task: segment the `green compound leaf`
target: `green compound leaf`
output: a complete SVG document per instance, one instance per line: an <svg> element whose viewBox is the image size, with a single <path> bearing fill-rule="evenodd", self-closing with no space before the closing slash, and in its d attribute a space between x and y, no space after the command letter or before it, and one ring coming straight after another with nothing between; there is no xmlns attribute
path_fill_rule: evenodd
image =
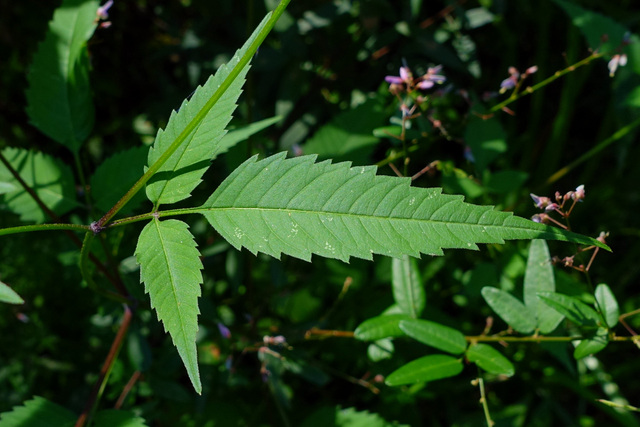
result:
<svg viewBox="0 0 640 427"><path fill-rule="evenodd" d="M88 0L66 0L55 12L45 39L39 46L35 54L28 78L29 88L26 93L28 106L26 110L32 124L52 139L77 153L82 143L88 136L93 126L94 112L89 82L89 60L87 48L87 42L93 34L96 27L96 16L98 1Z"/></svg>
<svg viewBox="0 0 640 427"><path fill-rule="evenodd" d="M400 329L399 325L402 320L410 320L409 316L402 314L392 314L379 316L366 320L357 327L354 333L355 338L364 341L375 341L387 338L404 336L404 332Z"/></svg>
<svg viewBox="0 0 640 427"><path fill-rule="evenodd" d="M15 148L5 148L2 153L11 165L30 188L32 188L46 206L59 216L79 205L75 199L75 191L73 174L70 168L59 160L44 154ZM16 191L10 191L0 196L0 200L4 200L10 210L19 215L22 221L41 223L50 219L31 196L13 176L4 165L0 162L0 181L11 185Z"/></svg>
<svg viewBox="0 0 640 427"><path fill-rule="evenodd" d="M573 355L576 360L583 358L596 353L602 350L607 346L609 341L608 336L608 330L604 328L598 328L594 336L587 339L582 340L575 349Z"/></svg>
<svg viewBox="0 0 640 427"><path fill-rule="evenodd" d="M608 285L604 284L599 284L596 288L595 293L595 297L598 304L597 306L601 311L602 316L605 320L608 327L613 328L618 323L619 317L619 307L616 299Z"/></svg>
<svg viewBox="0 0 640 427"><path fill-rule="evenodd" d="M159 130L154 144L149 151L147 166L153 165L183 132L188 132L183 142L148 182L146 189L147 197L156 205L174 203L188 198L193 190L201 181L201 177L208 168L211 160L221 153L229 149L229 144L219 144L226 132L225 129L230 120L235 109L237 100L241 93L249 65L245 66L224 93L211 105L209 101L217 95L218 89L234 69L267 22L270 15L269 13L243 46L227 64L222 65L214 75L210 77L204 85L196 89L191 99L183 101L178 111L172 113L165 130ZM188 131L191 125L192 130Z"/></svg>
<svg viewBox="0 0 640 427"><path fill-rule="evenodd" d="M144 166L147 158L148 148L143 146L131 148L116 154L105 160L96 170L94 174L91 178L91 194L95 201L95 205L104 212L108 211L144 173ZM120 211L121 214L130 212L146 199L141 192L135 195Z"/></svg>
<svg viewBox="0 0 640 427"><path fill-rule="evenodd" d="M198 298L201 293L200 286L202 282L200 254L186 224L177 220L160 221L155 219L144 227L139 237L135 255L141 268L141 280L145 285L145 290L149 293L152 307L156 310L158 319L162 321L165 329L171 336L196 391L201 394L201 386L197 361L196 336L198 328Z"/></svg>
<svg viewBox="0 0 640 427"><path fill-rule="evenodd" d="M546 242L542 240L532 240L530 247L526 270L524 280L524 302L534 318L540 331L544 334L550 333L557 327L564 317L563 315L542 302L537 296L538 292L555 292L555 280L551 263L551 257Z"/></svg>
<svg viewBox="0 0 640 427"><path fill-rule="evenodd" d="M427 382L454 376L462 372L463 368L462 360L446 355L430 355L412 361L393 372L386 378L385 383L390 386L397 386L422 382Z"/></svg>
<svg viewBox="0 0 640 427"><path fill-rule="evenodd" d="M25 401L22 406L14 407L12 411L0 414L0 427L73 427L76 421L77 417L74 413L64 408L41 397L36 396L31 400Z"/></svg>
<svg viewBox="0 0 640 427"><path fill-rule="evenodd" d="M0 302L11 304L24 304L24 300L10 287L4 283L0 281Z"/></svg>
<svg viewBox="0 0 640 427"><path fill-rule="evenodd" d="M112 410L104 410L97 412L92 425L95 427L147 427L147 425L143 419L137 416L132 411Z"/></svg>
<svg viewBox="0 0 640 427"><path fill-rule="evenodd" d="M392 264L392 288L395 302L405 314L409 315L414 318L420 317L426 305L426 293L420 277L416 260L405 255L402 259L394 258Z"/></svg>
<svg viewBox="0 0 640 427"><path fill-rule="evenodd" d="M481 344L471 345L466 352L466 356L469 361L477 364L479 367L488 372L497 375L502 375L511 376L515 373L515 369L512 363L498 351L489 345L480 343Z"/></svg>
<svg viewBox="0 0 640 427"><path fill-rule="evenodd" d="M481 291L482 296L490 307L510 326L515 330L521 333L526 334L533 332L536 326L536 319L525 305L515 297L509 293L494 287L484 287Z"/></svg>
<svg viewBox="0 0 640 427"><path fill-rule="evenodd" d="M402 320L399 325L400 329L408 336L418 341L430 346L452 354L461 354L467 349L467 343L463 334L457 330L434 322L416 319Z"/></svg>
<svg viewBox="0 0 640 427"><path fill-rule="evenodd" d="M348 261L350 256L371 260L374 253L400 258L405 255L419 257L420 253L442 255L442 248L478 249L476 243L504 243L505 239L547 238L603 246L598 240L540 224L502 212L496 211L490 206L477 206L465 203L462 196L443 195L440 188L410 188L410 179L375 175L376 167L350 167L349 163L315 162L315 155L285 159L286 152L259 161L254 156L237 168L216 190L203 206L192 211L202 213L216 230L236 248L245 247L253 253L262 252L278 258L282 253L309 261L312 254Z"/></svg>
<svg viewBox="0 0 640 427"><path fill-rule="evenodd" d="M573 297L557 293L547 292L538 293L539 298L547 305L565 316L574 323L579 326L589 328L595 328L602 320L598 313L593 309L584 303Z"/></svg>

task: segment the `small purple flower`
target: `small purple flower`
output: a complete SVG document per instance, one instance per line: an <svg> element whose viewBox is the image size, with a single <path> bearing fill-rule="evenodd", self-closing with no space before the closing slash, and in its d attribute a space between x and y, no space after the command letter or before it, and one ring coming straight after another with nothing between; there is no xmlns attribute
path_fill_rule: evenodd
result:
<svg viewBox="0 0 640 427"><path fill-rule="evenodd" d="M104 5L99 7L97 11L97 15L99 19L105 20L108 19L108 12L110 8L111 8L113 4L113 0L108 0Z"/></svg>
<svg viewBox="0 0 640 427"><path fill-rule="evenodd" d="M218 321L217 326L218 328L220 333L225 339L229 339L231 337L231 333L229 329L223 324L219 322Z"/></svg>
<svg viewBox="0 0 640 427"><path fill-rule="evenodd" d="M552 205L551 200L547 197L541 197L531 193L530 196L534 202L535 206L540 209L544 209L551 205Z"/></svg>
<svg viewBox="0 0 640 427"><path fill-rule="evenodd" d="M409 85L413 79L411 71L408 67L401 67L399 72L400 76L386 76L385 81L391 84L395 84L400 85L405 84Z"/></svg>
<svg viewBox="0 0 640 427"><path fill-rule="evenodd" d="M509 67L508 71L510 75L509 77L501 82L500 89L500 94L504 93L508 90L514 88L518 82L520 75L519 71L514 67Z"/></svg>
<svg viewBox="0 0 640 427"><path fill-rule="evenodd" d="M582 201L585 197L585 192L584 185L579 185L576 189L574 193L573 191L571 196L573 200L578 201Z"/></svg>
<svg viewBox="0 0 640 427"><path fill-rule="evenodd" d="M538 223L542 223L544 224L548 222L549 221L549 217L548 215L543 213L544 214L536 214L532 216L531 220Z"/></svg>
<svg viewBox="0 0 640 427"><path fill-rule="evenodd" d="M526 75L530 75L536 73L538 71L538 67L534 65L526 69L525 72Z"/></svg>
<svg viewBox="0 0 640 427"><path fill-rule="evenodd" d="M436 84L441 84L446 81L446 77L442 75L438 74L442 69L442 64L434 67L429 67L426 73L421 77L419 82L417 85L418 88L424 90L428 89L432 87Z"/></svg>
<svg viewBox="0 0 640 427"><path fill-rule="evenodd" d="M617 54L612 57L608 64L608 68L610 72L610 77L613 77L619 66L625 66L627 62L627 58L626 54Z"/></svg>

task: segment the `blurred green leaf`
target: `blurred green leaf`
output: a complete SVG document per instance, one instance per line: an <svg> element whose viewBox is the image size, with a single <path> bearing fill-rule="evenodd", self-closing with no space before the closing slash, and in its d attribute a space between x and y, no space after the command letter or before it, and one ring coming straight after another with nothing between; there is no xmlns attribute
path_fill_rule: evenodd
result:
<svg viewBox="0 0 640 427"><path fill-rule="evenodd" d="M457 330L431 321L416 319L402 320L399 325L400 329L412 338L427 345L452 354L460 354L464 352L467 347L467 343L463 334Z"/></svg>
<svg viewBox="0 0 640 427"><path fill-rule="evenodd" d="M608 328L613 328L618 323L619 315L619 307L615 297L608 285L604 284L600 284L596 287L595 296L597 302L597 306L601 312L602 316L606 322Z"/></svg>
<svg viewBox="0 0 640 427"><path fill-rule="evenodd" d="M447 355L429 355L415 360L404 365L387 376L385 382L389 386L397 386L422 382L427 382L445 378L455 376L462 372L463 368L462 359L458 359Z"/></svg>
<svg viewBox="0 0 640 427"><path fill-rule="evenodd" d="M408 320L411 318L407 315L401 314L397 314L393 315L387 315L371 318L361 323L354 332L355 338L364 341L375 341L387 338L405 336L404 332L400 329L399 325L402 320Z"/></svg>
<svg viewBox="0 0 640 427"><path fill-rule="evenodd" d="M396 422L388 422L379 415L368 411L359 411L354 408L343 408L337 406L334 408L322 408L314 412L305 419L300 427L410 427L406 424L400 424Z"/></svg>
<svg viewBox="0 0 640 427"><path fill-rule="evenodd" d="M526 306L515 297L509 293L494 287L484 287L481 292L483 297L490 307L510 326L517 331L524 334L528 334L534 331L536 324L535 317Z"/></svg>
<svg viewBox="0 0 640 427"><path fill-rule="evenodd" d="M601 319L597 312L587 305L575 298L562 294L550 292L539 292L538 295L541 300L550 307L554 309L565 316L575 324L582 327L595 328L601 321Z"/></svg>
<svg viewBox="0 0 640 427"><path fill-rule="evenodd" d="M73 174L70 168L60 160L41 153L17 148L5 148L2 153L24 181L39 197L46 206L59 216L80 205L76 201ZM17 190L0 195L0 200L4 199L11 211L19 215L22 221L41 223L50 219L30 195L23 188L4 165L0 162L0 182L11 183Z"/></svg>
<svg viewBox="0 0 640 427"><path fill-rule="evenodd" d="M144 420L131 411L113 410L103 410L96 413L93 425L95 427L146 427L147 425Z"/></svg>
<svg viewBox="0 0 640 427"><path fill-rule="evenodd" d="M598 328L594 336L586 339L583 339L574 350L574 358L577 360L596 353L604 349L608 344L608 330L604 328Z"/></svg>
<svg viewBox="0 0 640 427"><path fill-rule="evenodd" d="M401 308L402 312L414 318L420 317L426 305L426 293L418 269L416 259L405 256L401 259L395 258L392 261L392 288L395 302Z"/></svg>
<svg viewBox="0 0 640 427"><path fill-rule="evenodd" d="M94 110L89 80L89 57L87 47L87 42L93 34L97 23L96 14L98 7L98 0L66 0L55 12L44 41L38 47L28 76L29 88L26 93L27 103L27 113L32 124L52 139L77 153L92 129L94 121Z"/></svg>
<svg viewBox="0 0 640 427"><path fill-rule="evenodd" d="M574 25L580 29L586 39L588 44L591 49L609 53L612 52L620 46L623 40L625 33L629 30L609 17L604 16L598 13L585 9L574 3L563 0L554 0L570 17Z"/></svg>
<svg viewBox="0 0 640 427"><path fill-rule="evenodd" d="M95 205L105 213L114 206L118 201L136 182L144 173L144 167L147 159L148 147L140 146L128 149L118 153L108 158L100 164L91 178L91 195L95 201ZM122 215L130 212L140 205L146 199L142 191L135 195L119 213Z"/></svg>
<svg viewBox="0 0 640 427"><path fill-rule="evenodd" d="M498 119L494 117L490 119L486 120L473 116L472 115L467 127L464 138L466 143L471 149L477 169L481 172L485 170L488 165L499 156L507 151L506 135Z"/></svg>
<svg viewBox="0 0 640 427"><path fill-rule="evenodd" d="M14 407L12 411L0 414L0 427L73 427L76 421L77 417L74 413L64 408L41 397L36 396L31 400L25 401L22 406Z"/></svg>
<svg viewBox="0 0 640 427"><path fill-rule="evenodd" d="M469 361L476 363L479 367L488 372L497 375L501 375L512 376L515 372L513 364L497 350L490 345L479 343L480 344L470 345L466 352L466 356Z"/></svg>
<svg viewBox="0 0 640 427"><path fill-rule="evenodd" d="M307 140L302 148L305 154L317 154L320 160L331 159L335 162L345 160L350 160L360 162L366 161L369 157L378 141L378 137L374 133L374 129L384 123L386 116L379 101L370 99L355 108L342 113L320 128L311 138Z"/></svg>
<svg viewBox="0 0 640 427"><path fill-rule="evenodd" d="M0 282L0 302L11 304L24 304L24 300L10 287L1 281Z"/></svg>
<svg viewBox="0 0 640 427"><path fill-rule="evenodd" d="M487 190L494 193L502 194L521 189L528 177L527 172L508 170L491 173L485 184Z"/></svg>
<svg viewBox="0 0 640 427"><path fill-rule="evenodd" d="M392 358L395 350L392 339L385 338L376 341L370 344L367 349L367 355L371 361L376 362L383 360Z"/></svg>
<svg viewBox="0 0 640 427"><path fill-rule="evenodd" d="M538 297L538 292L555 292L555 280L548 247L545 241L536 239L531 242L527 262L524 280L524 302L531 312L537 323L537 328L544 334L552 332L564 318L562 314L540 301Z"/></svg>

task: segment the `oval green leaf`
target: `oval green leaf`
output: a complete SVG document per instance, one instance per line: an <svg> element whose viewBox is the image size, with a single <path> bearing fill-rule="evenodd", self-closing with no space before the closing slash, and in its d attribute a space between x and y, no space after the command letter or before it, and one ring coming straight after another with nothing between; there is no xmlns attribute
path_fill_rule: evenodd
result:
<svg viewBox="0 0 640 427"><path fill-rule="evenodd" d="M403 258L394 258L392 262L392 288L395 302L401 308L402 312L416 318L422 314L426 304L426 294L420 275L417 264L416 259L405 255Z"/></svg>
<svg viewBox="0 0 640 427"><path fill-rule="evenodd" d="M551 258L547 244L544 240L536 239L531 242L524 279L524 302L530 311L537 320L537 326L541 333L546 334L554 331L564 318L564 316L549 306L543 303L537 296L537 292L555 292L556 288L554 275L552 265L550 261Z"/></svg>
<svg viewBox="0 0 640 427"><path fill-rule="evenodd" d="M603 328L599 328L595 335L591 338L583 340L577 346L574 351L574 358L577 360L596 353L604 349L607 345L609 341L608 338L608 333L607 329Z"/></svg>
<svg viewBox="0 0 640 427"><path fill-rule="evenodd" d="M423 320L412 319L400 321L399 328L407 335L416 340L430 346L449 353L456 354L460 354L464 352L467 346L467 343L463 334L457 330L434 322Z"/></svg>
<svg viewBox="0 0 640 427"><path fill-rule="evenodd" d="M614 327L618 323L619 313L619 307L616 299L608 285L604 284L600 284L596 287L595 296L598 306L601 311L602 316L606 322L607 326L610 328Z"/></svg>
<svg viewBox="0 0 640 427"><path fill-rule="evenodd" d="M393 372L386 378L385 383L390 386L397 386L422 382L427 382L458 375L463 369L462 360L446 355L430 355L412 361Z"/></svg>
<svg viewBox="0 0 640 427"><path fill-rule="evenodd" d="M512 363L498 351L489 345L483 343L470 346L466 353L467 359L471 362L476 363L479 367L488 372L493 374L511 376L515 373L515 369Z"/></svg>
<svg viewBox="0 0 640 427"><path fill-rule="evenodd" d="M375 341L387 338L404 336L404 332L400 329L399 324L402 320L407 320L411 318L403 314L398 314L394 315L389 315L379 316L366 320L357 327L354 333L355 338L364 341Z"/></svg>
<svg viewBox="0 0 640 427"><path fill-rule="evenodd" d="M537 324L536 319L531 310L511 294L495 287L484 287L481 292L482 296L490 307L509 325L515 330L521 333L526 334L533 332Z"/></svg>
<svg viewBox="0 0 640 427"><path fill-rule="evenodd" d="M578 326L590 328L595 328L601 321L601 319L597 312L584 303L573 297L557 293L549 292L539 292L538 297L546 304L565 316Z"/></svg>

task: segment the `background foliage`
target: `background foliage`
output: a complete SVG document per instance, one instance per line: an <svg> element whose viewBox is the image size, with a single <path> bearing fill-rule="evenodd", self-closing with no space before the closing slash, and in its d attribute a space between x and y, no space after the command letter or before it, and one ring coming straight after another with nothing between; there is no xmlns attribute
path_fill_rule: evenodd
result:
<svg viewBox="0 0 640 427"><path fill-rule="evenodd" d="M491 106L509 67L539 67L532 84L587 56L603 35L584 27L573 4L601 15L589 15L613 39L636 29L640 12L631 1L452 2L346 1L294 1L254 60L232 127L280 115L283 120L222 156L192 195L203 204L215 186L251 154L269 155L283 150L354 162L355 166L383 162L400 144L375 129L398 123L397 106L383 77L397 74L404 60L416 73L441 63L448 80L432 103L446 135L426 120L415 121L410 138L418 140L406 173L409 177L436 159L441 161L438 171L415 180L416 187L439 187L479 204L491 204L526 217L536 213L527 194L549 195L585 184L588 195L571 216L574 231L594 236L607 229L613 253L600 253L590 271L595 283L609 283L624 313L640 307L636 286L640 272L637 217L640 148L634 128L551 184L550 176L638 119L638 55L612 79L605 58L590 63L509 106L515 115L500 112L488 123L468 112ZM353 331L362 321L377 316L394 303L391 259L376 256L373 263L352 258L349 264L315 257L312 264L284 256L281 261L232 248L198 216L185 218L201 252L204 269L197 347L204 394L194 395L177 353L146 298L133 254L142 223L109 232L109 247L129 290L140 302L135 319L100 404L111 408L136 370L142 374L122 405L154 425L352 425L360 418L386 425L383 419L409 425L479 425L483 420L478 388L469 384L480 372L470 364L454 379L388 388L377 379L430 351L407 340L393 340L394 358L384 359L385 341L375 346L349 338L307 339L310 329ZM168 2L139 0L115 3L110 12L111 28L98 30L89 43L90 79L96 111L95 125L80 159L89 172L120 151L152 142L158 128L165 128L170 112L239 48L273 2L193 1ZM77 249L62 232L3 237L0 243L0 279L14 288L27 303L20 306L0 305L0 413L40 395L77 413L81 410L120 321L122 308L81 286ZM575 362L570 345L525 343L499 348L515 364L515 376L483 374L489 407L498 425L639 425L634 415L597 404L594 399L626 398L638 407L638 349L629 343L613 344L595 357ZM496 286L521 298L529 243L484 246L480 252L449 251L441 258L425 257L415 263L427 296L423 317L476 336L483 332L488 315L496 317L492 332L507 329L480 294L484 286ZM34 148L73 166L73 155L28 124L25 114L27 75L32 56L58 3L0 2L0 124L0 147ZM558 291L591 300L593 292L578 271L554 269ZM259 352L264 336L285 336L288 346L271 345L272 352ZM4 209L0 213L1 226L19 225L21 217ZM551 255L572 255L572 245L550 242ZM482 155L471 162L465 155L465 146ZM82 222L86 218L76 210L68 220ZM628 323L637 330L640 319L631 317ZM38 220L25 210L22 220ZM378 173L394 175L385 164Z"/></svg>

